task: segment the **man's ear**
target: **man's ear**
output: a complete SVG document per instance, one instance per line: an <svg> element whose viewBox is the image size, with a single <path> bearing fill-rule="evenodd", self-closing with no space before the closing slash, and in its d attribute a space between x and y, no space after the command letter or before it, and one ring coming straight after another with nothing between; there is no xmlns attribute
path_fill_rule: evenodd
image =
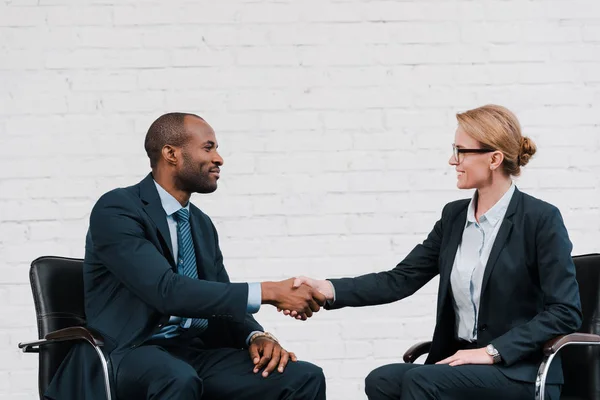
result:
<svg viewBox="0 0 600 400"><path fill-rule="evenodd" d="M162 158L169 164L172 165L176 165L180 154L178 150L174 147L170 145L164 145L161 151Z"/></svg>

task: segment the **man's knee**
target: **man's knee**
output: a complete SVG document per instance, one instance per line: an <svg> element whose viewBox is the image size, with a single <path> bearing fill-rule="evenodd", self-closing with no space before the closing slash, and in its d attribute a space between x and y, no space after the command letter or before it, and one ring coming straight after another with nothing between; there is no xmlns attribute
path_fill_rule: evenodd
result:
<svg viewBox="0 0 600 400"><path fill-rule="evenodd" d="M326 383L324 374L322 368L307 362L299 361L294 363L292 369L288 363L288 366L290 375L288 375L288 387L292 390L293 394L290 398L305 399L325 399L325 395Z"/></svg>
<svg viewBox="0 0 600 400"><path fill-rule="evenodd" d="M200 399L203 391L202 381L197 374L191 367L190 370L183 373L172 375L161 384L160 382L156 382L152 391L152 386L151 388L151 395L147 397L151 399L153 398L160 399L164 398L191 399Z"/></svg>
<svg viewBox="0 0 600 400"><path fill-rule="evenodd" d="M300 375L304 376L307 381L311 382L312 385L319 386L325 385L325 377L322 369L316 365L306 362L298 362L302 364L299 365L299 371L296 372Z"/></svg>

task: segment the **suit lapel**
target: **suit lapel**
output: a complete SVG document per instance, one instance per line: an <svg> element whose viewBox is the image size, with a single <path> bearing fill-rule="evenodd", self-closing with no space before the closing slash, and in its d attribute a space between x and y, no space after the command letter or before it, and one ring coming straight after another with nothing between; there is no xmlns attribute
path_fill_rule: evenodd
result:
<svg viewBox="0 0 600 400"><path fill-rule="evenodd" d="M446 297L450 283L450 276L456 255L458 247L461 242L463 232L466 222L468 203L467 202L465 207L448 223L452 224L449 236L449 241L444 251L444 257L440 266L440 286L441 284L440 296L438 300L438 308L442 307ZM442 313L438 312L438 316Z"/></svg>
<svg viewBox="0 0 600 400"><path fill-rule="evenodd" d="M156 226L159 234L165 243L168 249L166 257L174 269L176 264L175 264L170 234L167 222L167 217L162 205L151 174L149 174L145 179L140 182L140 197L144 204L144 210L152 220Z"/></svg>
<svg viewBox="0 0 600 400"><path fill-rule="evenodd" d="M491 250L490 255L486 264L481 289L481 296L482 296L500 254L504 248L513 228L512 218L519 204L522 194L516 187L509 205Z"/></svg>
<svg viewBox="0 0 600 400"><path fill-rule="evenodd" d="M210 267L209 269L210 263L208 255L209 244L207 239L212 236L208 230L207 224L202 223L199 213L194 206L190 204L190 216L191 230L193 239L199 279L206 280L216 280L216 277L212 277L212 270Z"/></svg>

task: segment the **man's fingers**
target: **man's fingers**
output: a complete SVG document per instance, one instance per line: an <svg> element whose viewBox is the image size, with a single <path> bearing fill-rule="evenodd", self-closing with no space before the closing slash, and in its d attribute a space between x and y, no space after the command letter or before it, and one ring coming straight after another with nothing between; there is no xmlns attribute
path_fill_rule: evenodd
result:
<svg viewBox="0 0 600 400"><path fill-rule="evenodd" d="M271 358L274 345L273 346L273 342L269 341L268 342L263 348L262 351L262 356L259 361L255 366L254 371L255 374L267 365Z"/></svg>
<svg viewBox="0 0 600 400"><path fill-rule="evenodd" d="M252 360L253 364L257 364L260 358L258 348L259 347L254 344L251 344L249 348L249 352L251 360Z"/></svg>
<svg viewBox="0 0 600 400"><path fill-rule="evenodd" d="M310 299L308 303L309 308L314 312L318 312L320 310L320 306L314 299Z"/></svg>
<svg viewBox="0 0 600 400"><path fill-rule="evenodd" d="M293 287L296 288L300 287L304 282L303 281L302 277L296 277L293 283Z"/></svg>
<svg viewBox="0 0 600 400"><path fill-rule="evenodd" d="M308 318L312 317L313 313L313 312L309 306L304 309L304 316L305 314L307 318Z"/></svg>
<svg viewBox="0 0 600 400"><path fill-rule="evenodd" d="M281 355L281 348L278 344L274 346L271 359L262 374L262 376L266 378L277 366L279 363Z"/></svg>
<svg viewBox="0 0 600 400"><path fill-rule="evenodd" d="M326 302L327 299L326 296L319 291L317 290L313 290L312 295L314 300L321 306L323 306Z"/></svg>
<svg viewBox="0 0 600 400"><path fill-rule="evenodd" d="M290 356L288 352L283 349L281 351L281 355L278 366L278 372L281 373L283 372L289 360Z"/></svg>
<svg viewBox="0 0 600 400"><path fill-rule="evenodd" d="M293 362L297 362L298 361L297 357L294 352L289 352L289 356L290 358Z"/></svg>

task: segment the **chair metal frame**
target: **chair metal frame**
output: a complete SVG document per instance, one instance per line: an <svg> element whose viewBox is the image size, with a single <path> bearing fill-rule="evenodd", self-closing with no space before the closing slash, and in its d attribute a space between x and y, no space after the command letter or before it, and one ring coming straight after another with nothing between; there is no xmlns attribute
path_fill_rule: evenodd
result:
<svg viewBox="0 0 600 400"><path fill-rule="evenodd" d="M535 400L541 400L545 399L545 385L550 365L560 350L567 346L574 345L583 346L600 346L600 335L595 334L581 333L577 332L571 334L559 336L545 343L543 347L544 357L538 369L535 385ZM422 355L429 353L432 341L423 341L411 346L403 356L404 363L413 363Z"/></svg>
<svg viewBox="0 0 600 400"><path fill-rule="evenodd" d="M40 353L40 350L45 346L62 342L85 341L94 348L102 367L104 383L106 395L106 400L112 400L112 388L110 376L110 369L109 362L103 352L104 340L99 334L95 333L83 326L78 325L74 325L69 327L53 331L46 334L43 339L27 342L22 342L17 345L24 353ZM37 262L44 259L59 259L67 261L77 261L83 263L83 259L51 256L44 256L38 258L31 263L32 267ZM85 320L83 316L77 316L82 321L79 323L84 324ZM30 276L32 288L35 286L32 276ZM40 311L36 302L36 313ZM37 302L35 294L34 290L34 300Z"/></svg>

